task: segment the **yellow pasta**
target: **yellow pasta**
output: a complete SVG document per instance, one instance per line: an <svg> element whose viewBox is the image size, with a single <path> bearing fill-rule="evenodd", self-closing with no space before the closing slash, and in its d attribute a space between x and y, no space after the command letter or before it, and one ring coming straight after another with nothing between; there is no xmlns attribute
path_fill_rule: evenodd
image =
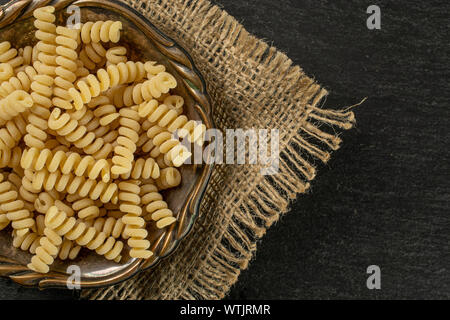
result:
<svg viewBox="0 0 450 320"><path fill-rule="evenodd" d="M126 214L121 219L125 225L124 236L129 238L128 243L131 249L130 254L131 257L136 258L147 259L153 255L152 251L148 250L150 243L146 238L148 234L147 230L145 228L145 220L141 217L142 211L140 204L141 200L140 195L140 188L137 181L133 180L130 180L119 183L119 189L120 211Z"/></svg>
<svg viewBox="0 0 450 320"><path fill-rule="evenodd" d="M45 146L45 142L47 139L47 131L48 126L47 122L51 112L49 110L52 105L52 101L51 99L53 92L52 88L53 84L53 78L47 75L42 75L40 74L35 76L31 86L32 91L31 96L34 102L34 104L28 117L28 121L29 123L26 128L27 134L24 138L25 144L29 147L34 147L42 150Z"/></svg>
<svg viewBox="0 0 450 320"><path fill-rule="evenodd" d="M7 167L12 168L16 168L20 167L20 160L22 156L22 150L20 147L16 147L12 149L7 148L9 149L4 150L0 149L0 168L4 168Z"/></svg>
<svg viewBox="0 0 450 320"><path fill-rule="evenodd" d="M119 46L108 49L106 52L105 55L107 61L107 65L113 64L114 65L121 63L126 63L128 60L126 56L127 52L126 48L122 46Z"/></svg>
<svg viewBox="0 0 450 320"><path fill-rule="evenodd" d="M178 136L182 138L188 137L189 142L201 145L204 143L204 136L206 129L205 125L199 122L193 120L189 120L185 115L178 115L178 111L166 104L159 104L156 100L152 100L147 103L144 103L139 106L139 115L142 117L146 117L151 123L156 123L161 127L166 128L171 133L177 132ZM162 153L168 153L162 150L161 150Z"/></svg>
<svg viewBox="0 0 450 320"><path fill-rule="evenodd" d="M33 14L36 19L34 24L37 29L35 35L38 40L40 40L36 45L39 52L38 57L39 63L35 64L35 66L39 74L45 74L54 77L56 73L57 62L56 61L57 56L56 49L56 26L54 23L56 19L54 14L55 8L51 6L46 6L35 10Z"/></svg>
<svg viewBox="0 0 450 320"><path fill-rule="evenodd" d="M55 172L59 170L63 174L68 174L73 173L77 176L85 176L91 179L96 179L101 176L104 182L110 182L110 167L106 159L96 160L91 156L82 156L77 153L60 151L54 152L48 149L39 150L35 148L31 148L23 151L20 162L22 169L29 169L38 171L46 168L51 173Z"/></svg>
<svg viewBox="0 0 450 320"><path fill-rule="evenodd" d="M39 246L35 250L35 254L32 258L30 263L26 266L30 269L40 273L49 273L49 266L53 263L55 258L58 254L62 243L62 237L58 235L55 231L47 227L44 231L44 237L40 238Z"/></svg>
<svg viewBox="0 0 450 320"><path fill-rule="evenodd" d="M85 44L79 55L80 60L81 60L86 68L92 71L102 67L105 65L107 52L101 43L88 43L90 44Z"/></svg>
<svg viewBox="0 0 450 320"><path fill-rule="evenodd" d="M47 213L45 219L46 225L53 230L55 234L61 237L63 236L67 239L75 242L81 246L86 246L89 250L94 250L99 254L104 256L109 260L115 260L116 262L120 261L123 247L123 243L111 237L107 237L103 232L99 232L93 227L89 227L83 222L72 217L67 217L66 213L60 210L56 207L51 207Z"/></svg>
<svg viewBox="0 0 450 320"><path fill-rule="evenodd" d="M82 198L72 203L72 207L74 211L78 212L78 217L85 220L94 219L100 216L100 211L93 200L88 198Z"/></svg>
<svg viewBox="0 0 450 320"><path fill-rule="evenodd" d="M121 175L121 179L126 179L131 178L136 180L139 179L150 179L148 178L156 179L160 177L160 169L156 161L152 158L146 158L148 159L141 158L137 158L132 164L132 169L129 174L125 175Z"/></svg>
<svg viewBox="0 0 450 320"><path fill-rule="evenodd" d="M21 250L31 252L29 253L34 254L36 253L36 248L40 247L40 241L42 237L36 232L34 232L28 233L22 236L17 236L17 232L13 232L13 246L16 248L20 248Z"/></svg>
<svg viewBox="0 0 450 320"><path fill-rule="evenodd" d="M22 90L16 90L0 101L0 125L4 124L15 117L20 113L25 111L33 106L33 100L29 94Z"/></svg>
<svg viewBox="0 0 450 320"><path fill-rule="evenodd" d="M26 133L25 129L27 126L25 118L29 115L25 112L25 113L19 115L13 119L7 122L6 123L3 128L0 129L0 150L6 151L9 149L13 149L19 142Z"/></svg>
<svg viewBox="0 0 450 320"><path fill-rule="evenodd" d="M159 74L160 73L167 71L166 70L165 66L159 64L155 61L147 61L144 66L145 70L147 74L147 78L149 79Z"/></svg>
<svg viewBox="0 0 450 320"><path fill-rule="evenodd" d="M129 61L126 63L120 63L117 65L109 65L106 70L102 69L98 70L96 76L91 74L84 80L79 81L76 85L76 88L72 88L68 91L73 100L73 105L76 110L82 109L83 105L88 103L93 99L111 88L120 85L142 80L145 76L145 71L144 64L140 62L133 62Z"/></svg>
<svg viewBox="0 0 450 320"><path fill-rule="evenodd" d="M22 236L29 232L31 228L34 228L35 222L31 215L30 211L24 208L24 204L23 201L18 199L18 192L14 190L13 185L9 181L5 181L3 174L0 178L0 214L3 218L0 218L0 223L3 228L7 226L11 221L11 225L15 231L16 230L18 236Z"/></svg>
<svg viewBox="0 0 450 320"><path fill-rule="evenodd" d="M122 219L123 214L119 210L120 215L121 216L117 218L111 217L106 218L106 219L101 217L96 219L95 220L93 224L94 228L99 232L103 232L108 237L112 236L113 238L117 239L121 237L126 239L126 236L124 236L125 224L123 223L121 217Z"/></svg>
<svg viewBox="0 0 450 320"><path fill-rule="evenodd" d="M171 167L163 169L162 169L160 173L160 177L155 180L156 183L159 190L163 190L178 187L181 183L181 179L182 179L180 171L178 169Z"/></svg>
<svg viewBox="0 0 450 320"><path fill-rule="evenodd" d="M86 128L87 133L94 133L96 140L89 148L89 151L84 149L84 152L92 154L95 159L106 159L113 150L113 145L112 145L118 136L118 131L114 130L119 126L118 122L111 121L107 114L105 119L100 119L95 116L95 112L91 110L85 105L82 109L74 111L70 111L69 114L72 120L76 120L79 126ZM99 145L101 141L104 145ZM76 143L75 141L75 146L79 147ZM104 124L109 123L106 125L101 125Z"/></svg>
<svg viewBox="0 0 450 320"><path fill-rule="evenodd" d="M34 64L34 62L38 61L38 56L39 50L38 52L37 46L27 46L23 48L20 48L18 52L19 52L18 55L23 58L23 65L26 66L30 66Z"/></svg>
<svg viewBox="0 0 450 320"><path fill-rule="evenodd" d="M145 212L144 219L147 221L152 220L156 222L156 226L160 229L162 229L174 223L177 219L173 216L173 212L168 207L167 203L163 199L162 195L158 192L158 188L152 183L145 183L141 188L141 202L145 207Z"/></svg>
<svg viewBox="0 0 450 320"><path fill-rule="evenodd" d="M76 72L78 68L77 59L78 59L78 55L76 51L78 44L77 40L79 36L79 31L76 29L71 29L59 26L56 29L57 36L55 41L58 46L56 48L56 62L58 66L55 70L56 76L54 83L55 85L53 91L54 97L52 101L54 106L65 109L70 109L73 107L69 101L71 98L68 91L73 85L77 79Z"/></svg>
<svg viewBox="0 0 450 320"><path fill-rule="evenodd" d="M18 72L16 76L12 76L6 81L0 83L0 98L6 98L10 94L17 90L23 90L29 92L32 83L34 78L37 74L36 70L30 66L26 66L23 71ZM0 68L1 70L1 65Z"/></svg>
<svg viewBox="0 0 450 320"><path fill-rule="evenodd" d="M7 229L12 237L12 246L32 255L28 268L46 274L55 260L77 259L83 246L112 261L120 262L124 245L122 241L127 241L127 256L138 259L149 259L153 254L150 247L149 230L168 228L178 220L159 191L179 187L183 178L179 169L191 155L187 144L203 144L205 126L184 116L184 97L175 94L178 79L156 61L129 61L128 46L120 41L123 26L121 21L109 21L86 22L78 30L56 25L55 7L47 6L33 10L36 44L16 49L8 41L0 42L0 170L0 230Z"/></svg>
<svg viewBox="0 0 450 320"><path fill-rule="evenodd" d="M24 176L22 177L21 182L18 188L19 192L19 198L23 200L24 202L25 208L27 208L30 212L35 209L34 204L37 199L40 192L40 190L35 190L37 189L33 188L31 178L32 178L32 174L28 174L27 172L24 172ZM11 179L11 175L7 178Z"/></svg>
<svg viewBox="0 0 450 320"><path fill-rule="evenodd" d="M125 88L123 95L124 95L123 99L126 106L131 106L141 104L148 101L162 97L163 94L167 94L169 90L175 88L177 84L175 78L167 72L162 72L143 83L139 83Z"/></svg>
<svg viewBox="0 0 450 320"><path fill-rule="evenodd" d="M104 42L111 42L115 43L119 42L120 38L120 33L122 29L122 23L119 21L113 22L115 21L98 21L94 23L92 22L88 22L82 25L81 32L81 36L82 42L87 44L92 42L97 43L101 41Z"/></svg>
<svg viewBox="0 0 450 320"><path fill-rule="evenodd" d="M41 192L38 196L34 203L34 207L36 211L42 214L45 214L51 206L55 205L55 201L60 199L58 199L48 192Z"/></svg>
<svg viewBox="0 0 450 320"><path fill-rule="evenodd" d="M152 152L150 155L156 158L161 153L165 155L164 158L167 163L172 165L178 167L182 166L192 155L190 151L171 133L162 127L156 125L147 130L147 136L152 139L152 144L157 147L156 152Z"/></svg>
<svg viewBox="0 0 450 320"><path fill-rule="evenodd" d="M77 120L71 118L70 114L62 112L62 110L58 108L54 108L49 118L48 123L49 128L56 131L58 135L62 136L69 142L74 144L78 148L83 150L86 154L92 155L101 150L104 145L104 139L96 137L95 133L89 132L86 127L79 124Z"/></svg>
<svg viewBox="0 0 450 320"><path fill-rule="evenodd" d="M6 63L10 65L13 69L23 64L23 58L19 56L18 57L18 52L16 49L12 48L10 42L6 41L0 43L0 63Z"/></svg>
<svg viewBox="0 0 450 320"><path fill-rule="evenodd" d="M63 261L68 259L72 260L76 259L78 255L82 248L82 247L78 245L73 241L66 239L64 239L61 245L58 257Z"/></svg>
<svg viewBox="0 0 450 320"><path fill-rule="evenodd" d="M37 192L44 190L48 191L54 189L60 192L66 192L69 194L77 194L82 197L88 197L93 200L99 200L103 203L107 203L110 202L117 203L118 199L118 195L117 194L118 188L116 183L107 183L73 175L74 174L67 174L63 175L59 171L51 173L46 168L36 172L29 170L25 170L25 174L29 174L31 177L31 188Z"/></svg>
<svg viewBox="0 0 450 320"><path fill-rule="evenodd" d="M110 99L106 96L100 96L91 100L89 104L89 108L94 109L94 117L98 118L101 126L108 126L117 119L118 119L120 115L117 111L116 107L111 103Z"/></svg>
<svg viewBox="0 0 450 320"><path fill-rule="evenodd" d="M117 175L126 174L130 172L132 168L132 162L134 159L134 154L136 150L136 144L139 138L138 134L140 127L139 121L139 116L137 112L129 108L124 108L120 110L120 120L119 136L117 140L118 145L114 148L114 157L112 158L113 166L111 170L112 173Z"/></svg>
<svg viewBox="0 0 450 320"><path fill-rule="evenodd" d="M14 70L12 66L10 64L6 63L1 63L0 66L0 81L7 81L12 77L14 76Z"/></svg>
<svg viewBox="0 0 450 320"><path fill-rule="evenodd" d="M77 65L78 67L75 73L77 77L77 80L81 80L83 78L87 77L89 74L89 70L85 67L83 62L79 59L77 61Z"/></svg>

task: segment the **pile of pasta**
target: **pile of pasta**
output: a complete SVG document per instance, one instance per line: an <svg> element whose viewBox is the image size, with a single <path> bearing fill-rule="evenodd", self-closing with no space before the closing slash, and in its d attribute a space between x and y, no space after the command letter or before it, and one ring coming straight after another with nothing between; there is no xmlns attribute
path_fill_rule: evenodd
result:
<svg viewBox="0 0 450 320"><path fill-rule="evenodd" d="M163 229L176 222L176 217L163 198L161 191L179 186L181 182L180 168L192 155L182 140L203 145L205 126L198 121L190 120L183 114L184 99L172 92L178 86L175 77L166 71L165 67L153 61L128 61L126 47L119 45L123 26L120 21L85 22L78 29L55 25L55 7L48 6L34 10L37 45L14 49L8 41L0 44L0 230L11 230L14 246L33 254L28 267L36 272L47 273L55 259L75 259L83 247L93 251L109 260L120 262L125 248L132 258L146 259L154 255L150 249L149 227Z"/></svg>

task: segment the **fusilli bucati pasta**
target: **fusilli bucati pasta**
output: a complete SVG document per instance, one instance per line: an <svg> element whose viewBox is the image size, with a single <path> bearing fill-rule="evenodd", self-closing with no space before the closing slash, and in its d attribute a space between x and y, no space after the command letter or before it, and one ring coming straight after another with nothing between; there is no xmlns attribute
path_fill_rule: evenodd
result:
<svg viewBox="0 0 450 320"><path fill-rule="evenodd" d="M86 21L78 29L58 24L60 17L53 6L44 6L33 11L36 43L15 49L9 41L0 42L0 230L12 234L12 247L32 254L28 267L35 272L48 273L55 259L64 260L83 259L82 250L86 248L118 264L124 255L133 259L149 259L153 254L149 233L172 226L177 220L177 214L173 212L160 191L179 187L182 183L182 172L179 168L192 156L188 144L202 145L206 127L202 124L185 116L185 101L177 89L178 83L170 65L166 66L152 60L140 60L131 47L121 39L122 21Z"/></svg>

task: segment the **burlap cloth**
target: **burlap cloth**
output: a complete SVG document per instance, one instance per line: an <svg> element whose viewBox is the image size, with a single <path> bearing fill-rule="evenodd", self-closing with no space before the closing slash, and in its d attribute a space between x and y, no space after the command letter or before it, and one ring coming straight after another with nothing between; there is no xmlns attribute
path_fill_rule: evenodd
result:
<svg viewBox="0 0 450 320"><path fill-rule="evenodd" d="M329 160L331 151L338 149L341 140L338 136L339 130L352 128L355 116L349 111L326 110L321 108L321 103L327 92L310 78L284 54L248 33L236 20L218 7L205 0L122 0L139 11L166 34L174 39L188 51L206 80L213 103L215 126L222 130L228 128L276 128L280 130L280 173L273 176L262 176L258 166L243 165L237 166L224 165L216 166L202 205L199 217L191 233L181 244L176 253L153 269L115 286L97 290L86 290L82 292L82 298L99 299L222 299L237 280L241 271L247 267L256 249L256 242L279 217L288 210L289 204L298 194L306 191L316 174L315 164L319 160L325 162Z"/></svg>

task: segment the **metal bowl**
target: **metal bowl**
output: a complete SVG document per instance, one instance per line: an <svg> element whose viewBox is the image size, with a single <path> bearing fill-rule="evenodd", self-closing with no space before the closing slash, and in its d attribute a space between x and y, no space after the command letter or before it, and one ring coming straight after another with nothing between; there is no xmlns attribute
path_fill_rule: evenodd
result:
<svg viewBox="0 0 450 320"><path fill-rule="evenodd" d="M64 9L71 4L80 6L82 15L82 21L111 20L121 20L124 26L121 43L127 47L132 61L155 60L164 65L176 77L179 84L175 92L185 98L186 104L185 109L189 118L202 121L208 129L213 128L210 100L206 91L205 81L196 68L190 55L171 39L167 37L138 12L121 2L113 0L63 0L59 1L39 0L17 0L0 7L0 41L8 40L16 47L35 44L32 12L35 8L51 4L57 8L57 23L63 25L68 15ZM32 256L13 247L10 232L0 231L0 276L7 277L24 286L36 286L42 288L55 287L66 288L68 277L67 268L71 265L78 265L81 270L81 288L93 288L113 285L136 275L141 271L154 267L159 261L175 251L179 243L191 230L197 216L204 191L211 175L213 166L204 165L185 165L181 169L183 179L182 186L164 193L166 201L177 217L177 222L164 230L151 229L149 238L154 255L149 260L133 259L126 254L119 265L85 250L75 261L56 261L49 274L41 274L28 270L26 266Z"/></svg>

